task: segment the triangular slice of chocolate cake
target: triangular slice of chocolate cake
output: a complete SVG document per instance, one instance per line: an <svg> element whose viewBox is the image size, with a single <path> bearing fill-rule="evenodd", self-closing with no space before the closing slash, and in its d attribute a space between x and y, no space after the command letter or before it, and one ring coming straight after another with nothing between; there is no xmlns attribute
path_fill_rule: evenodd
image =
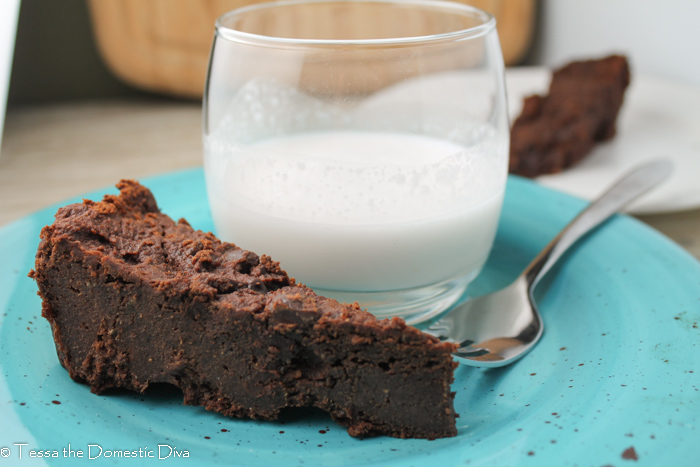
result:
<svg viewBox="0 0 700 467"><path fill-rule="evenodd" d="M225 415L274 420L285 407L317 407L326 411L353 436L380 434L398 437L436 438L456 435L454 406L452 344L440 342L397 319L379 320L356 305L346 305L320 296L289 278L275 261L218 240L213 234L194 230L184 219L176 222L160 212L150 191L134 181L121 181L119 196L106 195L103 201L69 205L58 210L54 224L43 229L32 276L36 279L43 302L43 315L51 324L59 359L74 380L89 384L95 394L116 387L143 392L153 383L170 383L183 390L185 404L198 405Z"/></svg>

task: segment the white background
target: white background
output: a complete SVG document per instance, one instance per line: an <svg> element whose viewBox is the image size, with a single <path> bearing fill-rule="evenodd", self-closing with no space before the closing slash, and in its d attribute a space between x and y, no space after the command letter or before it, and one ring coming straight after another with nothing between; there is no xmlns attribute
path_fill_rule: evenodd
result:
<svg viewBox="0 0 700 467"><path fill-rule="evenodd" d="M11 69L12 57L14 49L15 36L20 0L0 0L0 150L1 148L2 136L4 124L5 109Z"/></svg>
<svg viewBox="0 0 700 467"><path fill-rule="evenodd" d="M552 67L558 67L573 59L594 57L616 52L626 54L630 60L633 73L642 73L700 87L700 0L540 0L541 11L537 42L533 54L534 64Z"/></svg>

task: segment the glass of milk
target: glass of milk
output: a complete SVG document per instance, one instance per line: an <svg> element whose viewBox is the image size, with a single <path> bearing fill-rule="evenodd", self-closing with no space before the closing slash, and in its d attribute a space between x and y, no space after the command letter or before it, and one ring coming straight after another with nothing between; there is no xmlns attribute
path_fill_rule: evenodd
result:
<svg viewBox="0 0 700 467"><path fill-rule="evenodd" d="M320 1L303 0L257 4L229 12L217 20L204 99L204 163L209 201L218 237L246 249L271 256L295 279L322 294L350 303L356 301L379 317L400 317L415 324L441 313L457 301L482 268L494 241L505 189L509 143L503 61L493 16L460 3L430 0Z"/></svg>

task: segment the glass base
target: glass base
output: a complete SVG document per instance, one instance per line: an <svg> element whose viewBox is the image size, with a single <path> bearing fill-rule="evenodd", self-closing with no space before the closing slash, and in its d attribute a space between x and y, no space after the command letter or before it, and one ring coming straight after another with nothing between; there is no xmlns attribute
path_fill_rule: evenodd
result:
<svg viewBox="0 0 700 467"><path fill-rule="evenodd" d="M423 287L391 291L375 292L352 292L328 290L310 286L316 293L346 303L358 302L361 308L365 309L380 319L396 317L403 318L407 324L414 325L428 320L437 316L458 301L465 291L468 285L477 275L478 271L468 275Z"/></svg>

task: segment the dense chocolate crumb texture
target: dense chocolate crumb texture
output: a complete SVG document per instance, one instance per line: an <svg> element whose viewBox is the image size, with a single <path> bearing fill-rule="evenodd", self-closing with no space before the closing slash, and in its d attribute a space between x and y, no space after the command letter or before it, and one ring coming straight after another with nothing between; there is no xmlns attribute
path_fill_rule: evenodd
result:
<svg viewBox="0 0 700 467"><path fill-rule="evenodd" d="M218 240L213 234L194 230L184 219L175 222L160 212L150 191L134 181L123 181L118 184L121 194L105 196L103 201L69 205L58 210L54 224L43 228L32 277L36 279L43 302L43 316L50 322L59 359L74 380L85 383L97 394L114 387L143 392L153 383L170 383L183 390L185 405L199 405L228 416L274 420L285 407L317 407L327 411L336 422L347 427L351 436L383 435L434 439L456 435L454 405L452 344L440 342L397 319L379 320L355 304L349 306L315 294L311 289L296 283L271 259Z"/></svg>
<svg viewBox="0 0 700 467"><path fill-rule="evenodd" d="M596 143L613 138L616 132L616 120L623 101L625 91L630 81L629 65L625 56L614 55L598 60L589 60L573 62L553 72L548 92L546 96L534 95L524 99L523 109L511 128L510 162L509 173L529 177L560 172L584 159L590 152Z"/></svg>

